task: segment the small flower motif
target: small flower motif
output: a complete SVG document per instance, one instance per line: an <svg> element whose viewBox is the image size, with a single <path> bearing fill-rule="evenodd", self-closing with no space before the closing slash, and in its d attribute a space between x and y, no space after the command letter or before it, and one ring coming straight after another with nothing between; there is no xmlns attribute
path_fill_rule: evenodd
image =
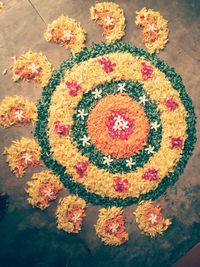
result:
<svg viewBox="0 0 200 267"><path fill-rule="evenodd" d="M118 86L117 90L121 93L122 93L127 90L125 88L126 84L124 83L120 84L118 84Z"/></svg>
<svg viewBox="0 0 200 267"><path fill-rule="evenodd" d="M113 26L114 22L114 18L110 17L111 16L106 16L104 19L105 25L108 26Z"/></svg>
<svg viewBox="0 0 200 267"><path fill-rule="evenodd" d="M114 179L113 188L114 188L116 192L121 192L119 193L126 191L127 189L128 184L128 180L126 179L123 180L119 177L115 177Z"/></svg>
<svg viewBox="0 0 200 267"><path fill-rule="evenodd" d="M71 30L66 30L63 32L63 36L66 41L70 41L72 39L73 35Z"/></svg>
<svg viewBox="0 0 200 267"><path fill-rule="evenodd" d="M67 135L69 133L70 127L69 125L66 125L59 121L56 121L54 124L54 131L59 134L62 135Z"/></svg>
<svg viewBox="0 0 200 267"><path fill-rule="evenodd" d="M36 63L33 63L28 66L28 70L30 70L32 74L38 74L40 69L40 66L35 64Z"/></svg>
<svg viewBox="0 0 200 267"><path fill-rule="evenodd" d="M158 180L158 171L154 168L150 168L145 172L144 173L142 176L142 179L150 181L154 181Z"/></svg>
<svg viewBox="0 0 200 267"><path fill-rule="evenodd" d="M183 138L181 137L171 137L171 148L173 149L182 148L183 146Z"/></svg>
<svg viewBox="0 0 200 267"><path fill-rule="evenodd" d="M151 213L148 219L148 221L152 224L150 225L154 225L158 223L158 218L157 214Z"/></svg>
<svg viewBox="0 0 200 267"><path fill-rule="evenodd" d="M108 158L107 156L103 157L103 164L107 164L109 167L112 161L113 163L113 160L109 154Z"/></svg>
<svg viewBox="0 0 200 267"><path fill-rule="evenodd" d="M101 90L95 89L96 90L91 93L93 94L95 99L101 98L102 97L101 93L102 95L102 90L100 89Z"/></svg>
<svg viewBox="0 0 200 267"><path fill-rule="evenodd" d="M177 102L172 98L174 97L170 97L168 98L164 101L165 105L168 109L173 111L174 110L179 106Z"/></svg>
<svg viewBox="0 0 200 267"><path fill-rule="evenodd" d="M74 223L78 223L77 222L82 220L81 215L79 212L78 214L74 214L71 219Z"/></svg>
<svg viewBox="0 0 200 267"><path fill-rule="evenodd" d="M76 163L75 167L76 171L80 178L84 178L82 177L86 176L86 172L88 168L89 164L88 162L80 162Z"/></svg>
<svg viewBox="0 0 200 267"><path fill-rule="evenodd" d="M147 30L152 32L157 31L157 26L156 28L155 24L147 24L146 27L146 28L149 29Z"/></svg>
<svg viewBox="0 0 200 267"><path fill-rule="evenodd" d="M68 82L67 80L66 85L69 91L69 94L74 97L75 96L77 96L79 91L81 90L81 88L80 84L78 84L74 79L72 82Z"/></svg>
<svg viewBox="0 0 200 267"><path fill-rule="evenodd" d="M157 121L154 122L152 122L151 125L151 129L154 129L156 132L159 127L160 129L160 123L159 125Z"/></svg>
<svg viewBox="0 0 200 267"><path fill-rule="evenodd" d="M17 110L16 112L15 110L14 117L14 118L18 120L18 121L22 121L25 117L24 116L24 112L21 110Z"/></svg>
<svg viewBox="0 0 200 267"><path fill-rule="evenodd" d="M148 100L144 94L143 96L139 97L139 103L145 105L146 102L148 102Z"/></svg>
<svg viewBox="0 0 200 267"><path fill-rule="evenodd" d="M133 162L133 159L131 158L129 159L127 159L126 162L126 166L130 168L131 170L132 166L133 166L137 163Z"/></svg>
<svg viewBox="0 0 200 267"><path fill-rule="evenodd" d="M81 140L84 147L90 145L89 141L90 139L88 136L84 135L83 138L80 138L80 142Z"/></svg>
<svg viewBox="0 0 200 267"><path fill-rule="evenodd" d="M32 160L32 155L28 153L25 153L22 157L23 161L24 159L25 164L27 164L32 163L33 159Z"/></svg>
<svg viewBox="0 0 200 267"><path fill-rule="evenodd" d="M153 77L153 68L152 66L148 66L145 62L142 62L141 65L141 71L143 78L144 82L145 81L148 79Z"/></svg>
<svg viewBox="0 0 200 267"><path fill-rule="evenodd" d="M152 154L156 151L154 151L154 146L153 148L150 144L149 147L144 150L146 150L148 154Z"/></svg>
<svg viewBox="0 0 200 267"><path fill-rule="evenodd" d="M110 229L112 233L116 233L118 231L119 225L118 223L114 223L110 225Z"/></svg>
<svg viewBox="0 0 200 267"><path fill-rule="evenodd" d="M112 63L110 59L103 57L97 61L102 65L103 69L106 73L109 73L113 71L114 69L115 66L116 68L116 63Z"/></svg>
<svg viewBox="0 0 200 267"><path fill-rule="evenodd" d="M85 119L83 118L89 114L84 112L86 111L83 109L82 110L78 110L78 112L77 117L81 117L82 121L83 120Z"/></svg>

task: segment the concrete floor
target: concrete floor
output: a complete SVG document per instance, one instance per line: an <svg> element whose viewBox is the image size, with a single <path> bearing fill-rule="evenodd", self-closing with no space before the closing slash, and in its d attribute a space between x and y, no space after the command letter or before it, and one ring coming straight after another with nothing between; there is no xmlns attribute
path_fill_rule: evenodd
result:
<svg viewBox="0 0 200 267"><path fill-rule="evenodd" d="M174 187L168 189L166 194L158 200L164 208L166 216L172 218L174 223L164 236L160 236L154 239L150 239L139 232L131 214L135 207L128 207L125 211L127 219L127 228L130 240L124 245L117 248L104 246L95 234L93 225L97 221L98 207L89 205L82 232L78 235L69 235L56 229L54 215L57 203L56 201L44 212L33 208L27 204L24 188L26 181L30 179L32 173L46 168L36 168L32 171L28 171L23 179L17 179L10 171L3 156L0 157L0 191L6 191L10 197L10 204L8 212L3 221L0 222L0 267L8 267L17 266L24 267L29 266L74 267L101 266L152 267L163 266L167 267L172 265L200 240L200 226L199 222L200 202L199 196L200 148L200 141L198 141L194 153L187 166L184 173ZM19 55L30 48L35 51L43 51L57 69L61 62L68 57L69 52L56 45L46 43L42 36L47 24L62 14L68 15L81 23L88 33L87 46L95 42L103 41L100 28L89 19L89 7L96 2L92 0L56 0L4 0L5 7L4 11L0 16L0 73L12 63L11 56ZM122 41L131 43L139 47L144 47L138 30L133 22L135 16L135 12L145 6L159 11L169 22L170 35L168 44L160 56L182 76L188 92L194 103L196 114L200 117L200 92L199 88L200 50L200 0L176 0L172 1L164 0L125 0L116 2L124 9L127 21L126 35ZM0 88L1 99L6 95L21 95L31 99L36 102L41 96L41 87L36 88L31 84L21 82L14 84L11 80L11 72L1 77ZM30 126L18 128L0 129L0 151L2 152L5 146L9 146L12 140L25 136L32 136L34 129ZM182 266L199 267L200 258L194 258L192 263L190 254L174 266L181 267ZM200 121L198 118L197 129L197 136L200 132ZM199 247L195 247L196 254L200 252Z"/></svg>

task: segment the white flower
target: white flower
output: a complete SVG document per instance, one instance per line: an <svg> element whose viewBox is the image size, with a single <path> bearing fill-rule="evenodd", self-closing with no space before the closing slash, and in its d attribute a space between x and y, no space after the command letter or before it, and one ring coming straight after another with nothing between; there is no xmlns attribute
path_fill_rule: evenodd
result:
<svg viewBox="0 0 200 267"><path fill-rule="evenodd" d="M108 26L112 26L114 23L114 19L109 16L106 16L104 19L104 21L107 27Z"/></svg>
<svg viewBox="0 0 200 267"><path fill-rule="evenodd" d="M146 102L148 102L148 100L144 94L142 97L139 97L139 103L145 105Z"/></svg>
<svg viewBox="0 0 200 267"><path fill-rule="evenodd" d="M150 144L149 147L144 150L146 150L148 154L152 154L156 151L154 151L154 146L153 148Z"/></svg>
<svg viewBox="0 0 200 267"><path fill-rule="evenodd" d="M147 27L149 31L156 31L157 29L155 26L155 24L148 24Z"/></svg>
<svg viewBox="0 0 200 267"><path fill-rule="evenodd" d="M84 146L90 145L89 141L90 139L88 136L84 135L83 138L80 138L80 142L81 140L83 145Z"/></svg>
<svg viewBox="0 0 200 267"><path fill-rule="evenodd" d="M28 153L25 153L22 157L22 159L24 159L26 165L28 162L32 162L32 155Z"/></svg>
<svg viewBox="0 0 200 267"><path fill-rule="evenodd" d="M151 213L149 219L148 217L148 221L152 222L150 223L153 224L154 224L158 222L157 219L158 216L155 214Z"/></svg>
<svg viewBox="0 0 200 267"><path fill-rule="evenodd" d="M77 117L81 117L82 121L83 119L85 118L83 117L88 115L88 113L85 113L84 109L80 110L78 110L78 114Z"/></svg>
<svg viewBox="0 0 200 267"><path fill-rule="evenodd" d="M113 128L116 132L118 130L122 131L120 130L124 130L128 128L129 128L128 123L128 121L124 120L123 117L122 117L119 115L113 119L115 119L115 122Z"/></svg>
<svg viewBox="0 0 200 267"><path fill-rule="evenodd" d="M74 214L72 218L71 219L72 221L76 223L76 222L81 220L80 215L81 214Z"/></svg>
<svg viewBox="0 0 200 267"><path fill-rule="evenodd" d="M122 92L126 91L125 86L127 84L124 83L122 84L118 84L118 86L117 90L121 93L124 93Z"/></svg>
<svg viewBox="0 0 200 267"><path fill-rule="evenodd" d="M48 197L51 197L54 193L51 188L48 188L50 189L44 190L44 195Z"/></svg>
<svg viewBox="0 0 200 267"><path fill-rule="evenodd" d="M112 232L112 233L116 233L118 229L119 225L118 223L113 223L110 227L110 228Z"/></svg>
<svg viewBox="0 0 200 267"><path fill-rule="evenodd" d="M105 160L103 160L103 164L107 164L109 167L112 161L113 163L113 160L110 155L107 157L106 156L102 158Z"/></svg>
<svg viewBox="0 0 200 267"><path fill-rule="evenodd" d="M101 93L102 95L102 90L100 89L101 90L95 89L96 90L91 93L93 94L95 99L101 98L102 97Z"/></svg>
<svg viewBox="0 0 200 267"><path fill-rule="evenodd" d="M157 121L156 121L152 123L151 124L151 129L154 129L156 132L159 127L160 127L160 123L159 125Z"/></svg>
<svg viewBox="0 0 200 267"><path fill-rule="evenodd" d="M137 163L133 162L133 159L131 158L129 159L127 159L126 162L126 166L130 168Z"/></svg>
<svg viewBox="0 0 200 267"><path fill-rule="evenodd" d="M32 63L32 64L28 66L28 69L33 73L38 74L39 72L40 66L35 64L36 63Z"/></svg>
<svg viewBox="0 0 200 267"><path fill-rule="evenodd" d="M65 40L69 41L73 36L72 32L70 31L72 30L66 30L63 32L63 36Z"/></svg>
<svg viewBox="0 0 200 267"><path fill-rule="evenodd" d="M23 112L21 109L20 111L16 111L14 114L14 117L20 121L24 118Z"/></svg>

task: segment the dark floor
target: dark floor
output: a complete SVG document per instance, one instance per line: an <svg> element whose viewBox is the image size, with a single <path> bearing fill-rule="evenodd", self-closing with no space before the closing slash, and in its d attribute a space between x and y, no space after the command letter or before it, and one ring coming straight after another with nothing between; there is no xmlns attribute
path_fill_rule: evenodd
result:
<svg viewBox="0 0 200 267"><path fill-rule="evenodd" d="M84 223L83 230L79 235L69 235L58 231L55 226L55 219L54 215L57 203L53 203L50 208L43 212L33 208L27 204L24 188L26 181L31 177L32 171L28 171L23 179L17 179L10 171L3 156L0 157L0 191L6 191L10 197L10 204L8 212L3 221L0 222L0 266L30 267L55 266L82 267L93 266L116 267L120 266L133 267L156 267L160 266L169 267L200 241L200 226L199 222L200 206L199 192L200 152L200 142L198 141L193 155L180 179L173 188L168 189L167 194L158 200L164 208L166 216L172 218L173 224L164 236L160 236L154 239L149 238L139 232L131 214L135 206L126 208L127 227L130 240L124 245L118 248L104 246L95 234L93 226L97 220L98 208L90 205L87 210L87 217ZM44 52L57 69L61 62L68 57L69 52L59 46L46 43L42 36L47 24L62 14L68 15L81 23L88 33L87 43L88 47L94 42L99 42L103 41L100 28L89 19L89 7L96 2L92 0L56 0L4 0L5 8L0 17L0 73L12 63L11 56L19 55L30 48L34 50ZM119 0L114 2L119 3L124 10L127 20L126 35L123 40L139 47L144 47L139 33L134 22L135 12L145 6L157 10L169 21L170 35L168 44L160 56L182 76L188 92L193 101L196 113L199 119L200 103L199 75L200 63L200 0L176 0L172 1L166 0ZM1 99L6 95L18 94L29 98L36 102L41 96L41 87L34 88L32 84L22 83L13 84L11 80L11 72L1 78L0 89ZM2 153L5 146L9 146L12 140L24 136L33 136L33 127L20 128L0 129L0 149ZM174 267L200 267L200 246L196 246L189 254L178 262ZM200 122L198 118L197 129L197 134L199 137L200 127ZM40 171L36 167L33 172Z"/></svg>

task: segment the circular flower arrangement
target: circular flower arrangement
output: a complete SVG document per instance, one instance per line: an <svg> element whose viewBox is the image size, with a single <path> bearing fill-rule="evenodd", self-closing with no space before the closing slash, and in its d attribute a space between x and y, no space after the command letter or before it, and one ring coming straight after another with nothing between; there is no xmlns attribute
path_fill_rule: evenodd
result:
<svg viewBox="0 0 200 267"><path fill-rule="evenodd" d="M33 167L41 163L40 157L49 170L34 174L31 180L27 184L26 191L29 195L28 202L37 208L44 209L48 207L51 201L55 200L59 192L65 186L74 194L63 198L59 202L56 214L58 228L70 233L78 233L81 229L85 213L86 203L105 206L99 212L99 217L95 226L96 232L105 244L114 245L120 245L128 240L123 209L126 205L139 204L134 213L139 229L150 236L163 233L172 222L168 219L164 219L159 205L153 205L152 201L164 193L168 186L173 185L183 171L186 164L192 152L196 140L195 129L196 118L192 104L179 75L163 61L156 56L134 46L117 41L124 35L125 19L122 11L117 4L105 3L97 3L91 10L91 18L96 20L103 29L105 38L111 44L94 44L91 49L84 48L85 32L74 20L63 16L49 25L45 35L46 39L71 49L73 54L71 58L61 64L60 70L56 71L51 75L52 70L51 65L41 53L29 52L15 60L13 71L13 80L23 79L46 85L43 90L42 97L38 103L36 115L34 104L18 97L6 98L0 106L0 124L6 127L35 121L38 116L35 133L38 143L34 140L26 138L15 141L10 147L5 149L7 160L13 172L19 177L23 175L26 168ZM137 15L136 23L142 26L144 38L150 52L157 51L163 48L168 36L167 22L158 13L144 8Z"/></svg>
<svg viewBox="0 0 200 267"><path fill-rule="evenodd" d="M70 188L72 192L76 193L92 204L125 206L147 199L155 199L166 190L167 186L174 183L179 175L183 170L186 162L192 151L195 138L194 126L195 118L191 102L185 90L180 77L162 61L155 56L133 46L119 42L109 45L104 44L94 45L92 49L86 49L62 64L60 69L52 78L48 86L44 89L42 98L38 106L38 114L39 118L36 128L36 135L42 150L42 159L49 168L60 177L64 185Z"/></svg>

